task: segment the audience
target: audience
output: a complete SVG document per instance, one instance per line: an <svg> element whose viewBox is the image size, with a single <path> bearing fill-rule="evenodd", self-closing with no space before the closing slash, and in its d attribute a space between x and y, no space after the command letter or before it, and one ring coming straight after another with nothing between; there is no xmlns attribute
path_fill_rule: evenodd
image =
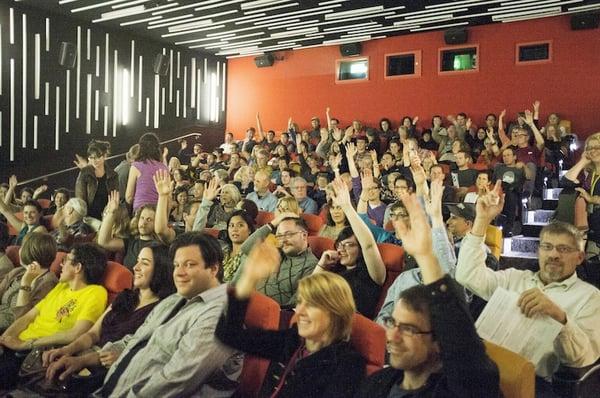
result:
<svg viewBox="0 0 600 398"><path fill-rule="evenodd" d="M246 198L255 202L260 211L274 212L277 204L277 198L270 190L269 192L270 177L265 171L257 171L254 176L254 185L253 187L254 191L247 194Z"/></svg>
<svg viewBox="0 0 600 398"><path fill-rule="evenodd" d="M18 219L16 215L4 202L0 200L0 212L12 227L19 232L15 240L16 245L20 245L27 234L34 232L48 232L45 226L41 224L42 213L42 209L38 202L32 199L26 200L23 205L22 220Z"/></svg>
<svg viewBox="0 0 600 398"><path fill-rule="evenodd" d="M81 198L71 198L64 206L57 211L53 218L54 223L58 220L56 229L51 232L58 246L59 251L69 252L76 240L81 242L86 241L90 241L93 237L94 230L90 226L83 221L87 214L87 205Z"/></svg>

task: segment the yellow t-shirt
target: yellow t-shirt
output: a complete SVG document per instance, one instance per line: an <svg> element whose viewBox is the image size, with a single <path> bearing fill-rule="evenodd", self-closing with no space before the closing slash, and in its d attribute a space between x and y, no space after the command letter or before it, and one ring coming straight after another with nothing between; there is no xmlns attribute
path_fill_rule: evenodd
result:
<svg viewBox="0 0 600 398"><path fill-rule="evenodd" d="M82 289L76 291L72 291L67 283L58 283L35 307L40 312L34 320L25 330L20 333L19 338L24 341L52 335L72 329L77 321L86 320L94 323L104 311L107 303L107 292L103 286L97 285L89 285Z"/></svg>

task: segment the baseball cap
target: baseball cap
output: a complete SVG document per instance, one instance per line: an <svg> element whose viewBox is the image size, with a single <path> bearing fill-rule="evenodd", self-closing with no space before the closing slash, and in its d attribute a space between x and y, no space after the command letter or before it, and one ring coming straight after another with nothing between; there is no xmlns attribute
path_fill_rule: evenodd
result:
<svg viewBox="0 0 600 398"><path fill-rule="evenodd" d="M451 215L458 217L460 217L472 222L475 220L476 215L475 206L469 203L459 203L457 204L450 204L446 205Z"/></svg>

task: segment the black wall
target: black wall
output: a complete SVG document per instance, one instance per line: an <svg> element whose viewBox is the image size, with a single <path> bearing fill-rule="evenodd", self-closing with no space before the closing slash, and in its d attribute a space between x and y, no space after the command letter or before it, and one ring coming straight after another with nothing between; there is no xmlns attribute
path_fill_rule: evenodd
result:
<svg viewBox="0 0 600 398"><path fill-rule="evenodd" d="M45 11L23 7L17 3L0 2L1 91L0 96L1 127L0 164L0 181L5 182L11 174L16 174L21 181L64 169L72 166L75 153L85 155L86 145L92 138L111 142L113 154L124 153L146 131L156 131L162 141L190 132L202 132L201 140L205 147L210 147L222 141L225 117L223 102L225 59L176 47L134 36L125 31L112 31L58 14L49 14ZM69 71L70 81L67 100L67 69L58 65L60 42L78 43L78 27L80 31L79 114L77 118L77 65ZM155 77L153 66L156 54L165 53L169 59L172 51L173 59L169 73L159 78L158 129L154 127L155 115ZM39 34L40 52L39 99L35 99L35 34ZM125 67L133 78L133 97L130 90L124 101L122 93L122 71ZM73 187L75 173L49 180L51 187L67 184L68 189ZM211 99L211 83L214 79L219 83L213 91L219 98L218 110L211 115L208 108L217 101ZM142 57L142 111L138 112L139 88L139 61ZM200 70L200 79L195 91L192 87L192 61L195 57L195 73ZM129 106L129 122L121 125L123 101ZM108 75L105 70L106 33L109 39L109 60ZM90 117L88 132L88 74L91 74ZM13 13L14 44L10 43L10 9ZM14 97L11 96L11 59L14 59ZM34 148L34 117L37 117L37 148ZM116 92L115 87L115 49L118 53ZM146 125L146 102L149 98L149 126ZM98 90L98 120L95 119L96 90ZM134 43L134 67L131 75L132 40ZM11 160L11 122L14 123L12 158ZM56 92L58 86L60 111L56 112ZM199 96L199 113L192 105L193 100L197 101ZM116 128L113 132L113 112L116 108ZM49 20L49 40L46 40L46 24ZM23 141L23 114L26 122L25 137ZM49 95L46 99L45 83L49 84ZM87 59L89 28L90 58ZM59 126L57 144L56 121L58 116ZM99 60L96 60L96 46L99 46ZM11 106L14 106L14 120L11 120ZM27 34L23 35L23 15ZM25 58L23 54L24 36L26 40ZM26 79L25 92L22 85L24 75ZM105 78L108 76L108 85L105 93ZM105 128L105 105L108 111ZM164 114L162 114L163 90L164 94ZM179 91L179 108L177 108L177 91ZM174 151L178 148L176 144L169 147ZM24 93L26 108L22 107ZM48 114L44 113L48 100ZM67 125L67 102L68 107L68 132ZM96 61L99 69L96 76Z"/></svg>

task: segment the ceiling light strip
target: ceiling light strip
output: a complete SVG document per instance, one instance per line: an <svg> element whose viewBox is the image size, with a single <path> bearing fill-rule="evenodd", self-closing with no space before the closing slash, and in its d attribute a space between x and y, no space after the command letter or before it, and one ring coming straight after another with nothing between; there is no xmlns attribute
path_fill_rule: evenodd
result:
<svg viewBox="0 0 600 398"><path fill-rule="evenodd" d="M109 0L111 1L107 1L103 2L72 9L71 12L74 13L102 7L118 3L122 3L128 0ZM127 5L129 5L128 2Z"/></svg>
<svg viewBox="0 0 600 398"><path fill-rule="evenodd" d="M120 26L127 26L142 23L162 18L159 16L153 16L155 17L150 17L142 19L136 20L120 23Z"/></svg>
<svg viewBox="0 0 600 398"><path fill-rule="evenodd" d="M253 14L267 11L271 11L277 9L285 8L294 7L299 5L299 3L292 3L288 4L285 4L266 8L254 10L246 11L245 14Z"/></svg>
<svg viewBox="0 0 600 398"><path fill-rule="evenodd" d="M600 4L589 4L591 5L586 5L582 6L572 7L568 8L569 11L580 10L584 10L595 9L600 8Z"/></svg>
<svg viewBox="0 0 600 398"><path fill-rule="evenodd" d="M192 29L204 27L212 24L213 23L212 19L207 19L209 20L202 20L185 24L184 24L168 27L168 31L171 32L178 32Z"/></svg>
<svg viewBox="0 0 600 398"><path fill-rule="evenodd" d="M130 1L126 3L122 4L113 5L112 8L115 9L123 8L128 6L132 6L137 4L146 3L153 0L133 0L135 1Z"/></svg>
<svg viewBox="0 0 600 398"><path fill-rule="evenodd" d="M559 0L547 0L543 1L540 1L534 4L523 7L499 8L493 8L495 9L490 8L489 11L494 11L495 14L501 13L505 11L509 13L512 12L516 12L529 10L533 10L543 8L548 8L553 6L560 7L563 5L582 2L584 0L573 0L562 2Z"/></svg>
<svg viewBox="0 0 600 398"><path fill-rule="evenodd" d="M373 7L369 7L356 9L345 11L336 12L326 15L326 19L334 19L347 17L349 16L360 15L376 13L384 10L384 6L377 6Z"/></svg>
<svg viewBox="0 0 600 398"><path fill-rule="evenodd" d="M555 7L551 8L546 8L512 13L496 14L492 15L492 20L499 20L507 18L523 16L528 15L532 15L550 12L561 12L561 7Z"/></svg>
<svg viewBox="0 0 600 398"><path fill-rule="evenodd" d="M350 0L331 0L327 1L323 1L318 3L319 6L324 5L339 3L345 2Z"/></svg>
<svg viewBox="0 0 600 398"><path fill-rule="evenodd" d="M148 9L140 10L142 11L136 12L124 13L119 15L115 14L116 16L100 18L98 19L92 20L93 23L103 22L109 20L121 18L142 14L147 12L151 12L157 9L163 9L167 7L171 7L176 5L179 3L171 3L165 5ZM119 11L123 11L125 10L121 10Z"/></svg>
<svg viewBox="0 0 600 398"><path fill-rule="evenodd" d="M561 3L561 0L539 0L532 4L521 4L505 5L501 4L501 7L492 7L487 10L490 11L508 11L508 10L517 8L519 10L527 9L527 7L536 6L549 3ZM584 0L582 0L575 0L580 2Z"/></svg>
<svg viewBox="0 0 600 398"><path fill-rule="evenodd" d="M330 28L324 28L323 30L324 32L328 32L337 30L342 29L351 29L358 26L363 26L377 24L377 22L373 21L368 22L350 25L346 25Z"/></svg>
<svg viewBox="0 0 600 398"><path fill-rule="evenodd" d="M290 12L274 15L269 16L256 19L254 22L259 22L257 21L272 19L276 20L280 20L288 16L297 16L299 13L303 16L316 15L324 13L333 12L333 8L342 6L340 4L332 4L332 5L321 7L317 7L304 10ZM311 13L314 11L325 11L318 13Z"/></svg>
<svg viewBox="0 0 600 398"><path fill-rule="evenodd" d="M447 3L442 3L430 5L425 6L426 9L435 9L437 10L441 8L457 8L467 6L471 7L478 5L487 4L491 1L469 0L464 0L462 1L455 1ZM504 0L494 0L493 2L500 2Z"/></svg>
<svg viewBox="0 0 600 398"><path fill-rule="evenodd" d="M270 28L276 29L280 29L284 27L288 26L286 29L297 29L297 26L291 26L290 28L288 25L300 22L300 18L295 18L297 19L292 19L283 21L276 23L272 23L268 24ZM264 28L265 24L264 23L263 25L258 25ZM303 24L304 27L304 21L302 24Z"/></svg>
<svg viewBox="0 0 600 398"><path fill-rule="evenodd" d="M323 35L318 35L316 36L308 37L304 38L294 39L278 41L278 44L287 44L297 42L320 39L326 37Z"/></svg>
<svg viewBox="0 0 600 398"><path fill-rule="evenodd" d="M298 18L295 19L287 20L279 22L280 23L264 22L256 23L255 25L263 27L268 26L268 29L271 30L275 29L279 29L282 27L279 25L285 25L287 24L299 22L301 20ZM320 22L318 21L320 20L311 20L307 21L302 21L302 25L304 26L308 26L307 24Z"/></svg>
<svg viewBox="0 0 600 398"><path fill-rule="evenodd" d="M285 3L289 0L258 0L256 1L246 2L241 5L241 9L244 11L249 10L266 6L269 6L277 4Z"/></svg>
<svg viewBox="0 0 600 398"><path fill-rule="evenodd" d="M157 27L159 27L164 25L168 25L171 23L165 23L168 22L175 21L179 21L185 18L189 18L194 16L194 14L185 14L185 15L169 18L163 18L159 21L154 21L149 23L149 25L152 25L147 28L151 29Z"/></svg>
<svg viewBox="0 0 600 398"><path fill-rule="evenodd" d="M217 39L217 37L203 37L205 38L198 39L194 39L177 42L175 42L175 45L180 45L194 43L204 41ZM230 34L222 35L221 40L231 37L235 36L236 35L232 33ZM260 32L258 34L262 35L264 33Z"/></svg>
<svg viewBox="0 0 600 398"><path fill-rule="evenodd" d="M410 29L411 32L420 31L430 30L435 29L441 29L450 27L467 25L469 23L467 22L461 22L459 23L448 24L442 25L438 25L429 27L425 27L415 28Z"/></svg>
<svg viewBox="0 0 600 398"><path fill-rule="evenodd" d="M187 31L177 32L165 34L161 35L161 37L170 37L187 34L205 31L210 30L219 29L225 27L225 25L215 25L211 26Z"/></svg>
<svg viewBox="0 0 600 398"><path fill-rule="evenodd" d="M336 24L349 21L358 20L367 18L371 18L376 16L388 14L387 13L383 13L381 14L366 15L349 18L320 22L310 25L303 23L304 28L305 27L309 27L316 26L329 25ZM393 14L393 12L390 12L389 14Z"/></svg>

